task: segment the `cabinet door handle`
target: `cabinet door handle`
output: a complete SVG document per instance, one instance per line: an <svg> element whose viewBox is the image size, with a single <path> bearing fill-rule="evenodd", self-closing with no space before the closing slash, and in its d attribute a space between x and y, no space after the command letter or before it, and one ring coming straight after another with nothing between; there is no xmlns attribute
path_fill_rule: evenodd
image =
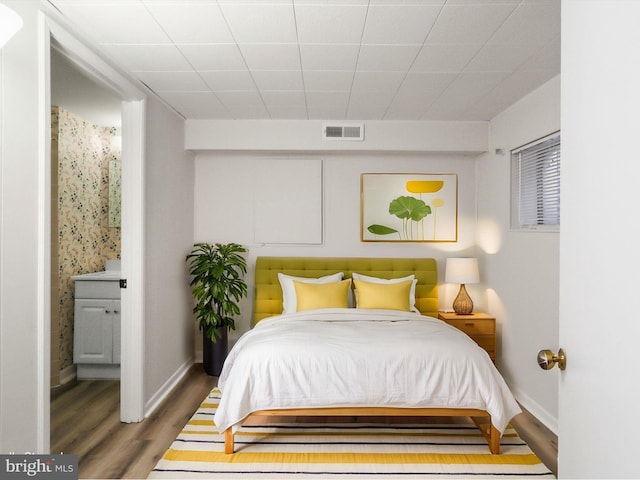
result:
<svg viewBox="0 0 640 480"><path fill-rule="evenodd" d="M113 311L114 314L118 314L119 312L116 310Z"/></svg>
<svg viewBox="0 0 640 480"><path fill-rule="evenodd" d="M109 310L105 310L106 315L107 314L110 314L112 312Z"/></svg>

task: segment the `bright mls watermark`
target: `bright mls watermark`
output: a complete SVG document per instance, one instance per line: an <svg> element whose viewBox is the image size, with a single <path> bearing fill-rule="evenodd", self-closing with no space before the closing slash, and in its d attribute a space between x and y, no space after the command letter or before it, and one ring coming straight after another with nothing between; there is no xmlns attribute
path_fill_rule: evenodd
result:
<svg viewBox="0 0 640 480"><path fill-rule="evenodd" d="M38 480L42 479L59 480L78 480L78 459L77 455L73 455L61 454L57 455L15 454L0 454L0 480L25 480L34 479Z"/></svg>

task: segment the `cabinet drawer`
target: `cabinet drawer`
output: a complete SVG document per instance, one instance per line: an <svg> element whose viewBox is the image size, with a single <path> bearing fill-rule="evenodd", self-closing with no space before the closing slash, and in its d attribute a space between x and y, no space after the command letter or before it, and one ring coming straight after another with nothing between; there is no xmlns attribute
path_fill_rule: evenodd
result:
<svg viewBox="0 0 640 480"><path fill-rule="evenodd" d="M447 319L446 322L471 336L478 335L495 335L494 327L496 326L492 320L476 319Z"/></svg>
<svg viewBox="0 0 640 480"><path fill-rule="evenodd" d="M491 335L474 335L470 337L481 347L486 350L493 355L495 352L495 337Z"/></svg>

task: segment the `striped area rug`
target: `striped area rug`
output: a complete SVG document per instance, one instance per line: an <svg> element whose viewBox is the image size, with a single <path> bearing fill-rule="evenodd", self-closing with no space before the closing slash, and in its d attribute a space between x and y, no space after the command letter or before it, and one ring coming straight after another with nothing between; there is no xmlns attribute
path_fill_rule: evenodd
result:
<svg viewBox="0 0 640 480"><path fill-rule="evenodd" d="M274 424L242 427L235 435L236 454L224 455L224 436L216 432L212 420L220 397L220 391L214 388L150 474L149 479L325 479L348 479L495 478L556 478L510 427L503 437L500 455L490 455L486 442L475 426L463 424L408 424L342 423Z"/></svg>

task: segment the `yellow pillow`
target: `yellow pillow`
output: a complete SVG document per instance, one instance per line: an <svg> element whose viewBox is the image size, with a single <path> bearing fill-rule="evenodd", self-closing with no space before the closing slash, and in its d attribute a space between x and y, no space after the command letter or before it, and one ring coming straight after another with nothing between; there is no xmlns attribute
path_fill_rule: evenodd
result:
<svg viewBox="0 0 640 480"><path fill-rule="evenodd" d="M348 308L348 293L351 283L351 279L347 279L342 281L322 284L318 284L295 281L293 282L296 294L297 304L296 311L300 311L325 308Z"/></svg>
<svg viewBox="0 0 640 480"><path fill-rule="evenodd" d="M357 308L368 309L381 309L407 311L411 311L410 304L410 292L413 284L413 280L409 279L405 281L394 283L384 283L386 284L367 282L362 280L354 279L354 284L356 289L357 301Z"/></svg>

